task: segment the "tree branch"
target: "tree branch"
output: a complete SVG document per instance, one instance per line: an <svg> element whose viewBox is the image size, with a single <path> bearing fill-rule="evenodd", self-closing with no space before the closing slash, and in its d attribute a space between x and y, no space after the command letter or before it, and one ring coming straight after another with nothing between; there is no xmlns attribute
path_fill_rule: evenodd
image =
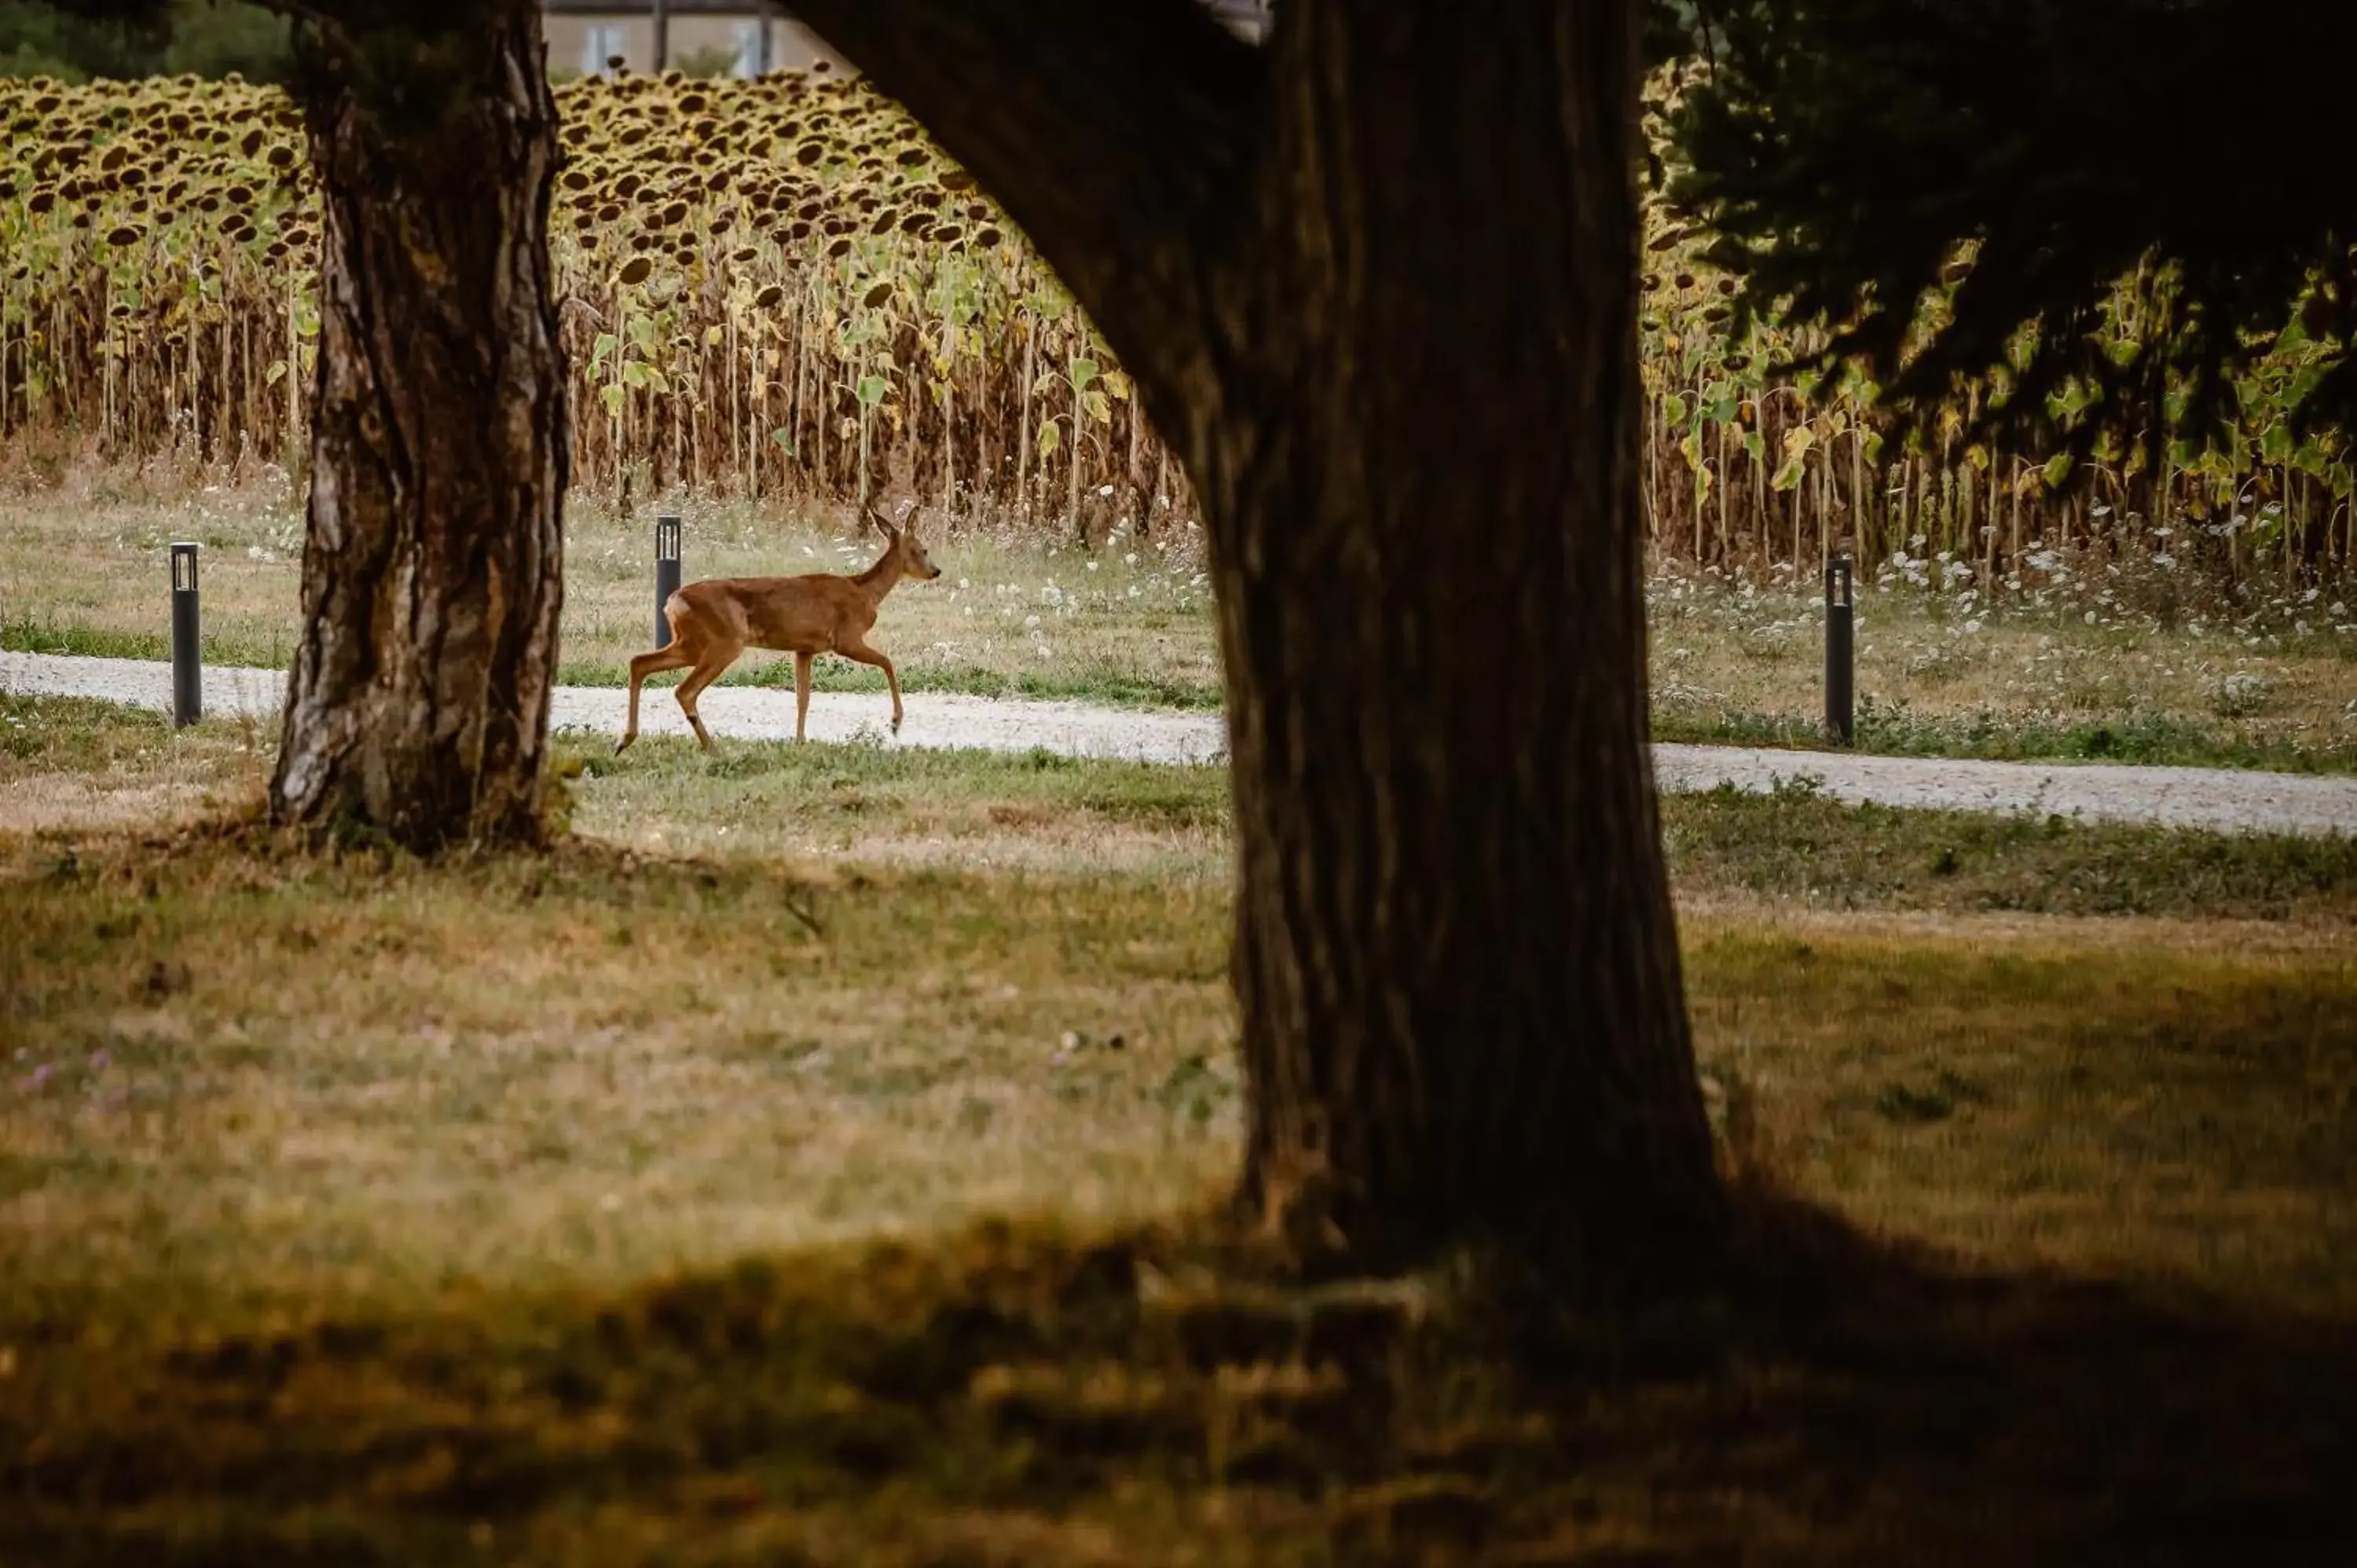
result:
<svg viewBox="0 0 2357 1568"><path fill-rule="evenodd" d="M2357 121L2344 79L2357 39L2357 7L2292 0L1714 0L1722 58L1687 96L1678 133L1692 165L1674 195L1720 237L1714 258L1750 276L1745 299L1839 329L1828 358L1861 353L1903 415L1935 416L1968 383L2058 393L2072 383L2093 401L2070 413L2072 446L2142 434L2154 454L2167 433L2209 443L2237 416L2232 381L2261 356L2306 302L2305 333L2335 367L2357 360L2357 306L2311 277L2357 279L2345 180L2316 178L2291 148L2347 145ZM1989 396L1981 404L1979 427L2024 442L2062 434L2042 396ZM2336 381L2328 371L2296 403L2294 420L2356 426L2356 371ZM1947 283L1959 241L1981 246L1942 324L1920 332L1919 307ZM2270 112L2255 116L2213 90L2219 81L2266 81ZM2121 332L2104 314L2117 285L2144 271L2136 318ZM2037 327L2030 363L2014 364L2016 333ZM2224 204L2188 193L2232 193Z"/></svg>
<svg viewBox="0 0 2357 1568"><path fill-rule="evenodd" d="M1264 63L1256 51L1222 28L1194 0L795 0L794 13L916 115L934 139L985 185L1030 238L1140 381L1169 382L1200 359L1205 308L1202 260L1225 252L1222 225L1232 220L1266 113Z"/></svg>

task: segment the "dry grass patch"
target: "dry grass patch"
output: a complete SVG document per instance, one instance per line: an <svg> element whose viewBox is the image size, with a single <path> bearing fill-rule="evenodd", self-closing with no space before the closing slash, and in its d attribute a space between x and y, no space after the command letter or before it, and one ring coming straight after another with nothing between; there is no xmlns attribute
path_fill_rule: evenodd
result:
<svg viewBox="0 0 2357 1568"><path fill-rule="evenodd" d="M31 847L5 864L13 929L0 977L16 1046L0 1120L0 1267L18 1305L59 1288L237 1291L262 1283L311 1298L428 1293L451 1279L629 1278L667 1267L1039 1208L1119 1220L1194 1198L1222 1165L1234 1099L1218 921L1224 893L1196 882L1108 882L1075 929L1068 886L1017 877L852 874L815 882L750 861L659 861L585 846L537 861L447 866L281 854L242 841L187 840L160 850L89 848L71 862Z"/></svg>
<svg viewBox="0 0 2357 1568"><path fill-rule="evenodd" d="M1215 1198L1238 1154L1224 881L1195 847L1222 832L1224 782L1213 772L840 747L735 747L713 764L679 746L577 779L573 811L592 837L533 861L304 854L246 831L0 836L0 1557L40 1563L1108 1563L2318 1562L2357 1524L2340 1482L2357 1461L2357 944L2329 905L2266 922L1975 914L1936 897L1865 918L1735 886L1826 806L1789 798L1716 839L1684 912L1698 1048L1729 1159L1843 1218L1752 1198L1741 1264L1714 1296L1637 1319L1565 1318L1433 1277L1320 1295L1171 1222ZM153 720L73 709L4 781L167 767ZM2116 853L2076 828L2021 864L2017 886ZM170 743L224 779L253 764L209 727ZM973 859L1037 833L1061 846L1017 874ZM1883 910L1954 875L1875 885ZM883 864L930 843L954 846L932 869ZM694 854L629 848L653 830Z"/></svg>
<svg viewBox="0 0 2357 1568"><path fill-rule="evenodd" d="M752 856L669 860L584 844L541 860L422 865L361 854L318 858L243 838L20 843L0 864L13 918L1 986L14 1031L0 1248L18 1310L62 1292L422 1298L450 1280L605 1279L877 1233L933 1234L983 1213L1053 1213L1092 1223L1157 1213L1211 1190L1232 1159L1238 1101L1225 980L1226 887L1209 877L781 869ZM1701 1050L1731 1139L1843 1210L2009 1265L2044 1261L2357 1308L2347 1262L2357 1236L2357 944L2330 923L2252 951L2190 952L2125 921L2093 930L2056 921L1880 935L1835 926L1783 934L1752 910L1688 921L1690 983Z"/></svg>
<svg viewBox="0 0 2357 1568"><path fill-rule="evenodd" d="M260 799L268 768L265 738L249 725L216 723L177 734L158 717L95 701L26 698L0 693L0 836L68 833L104 827L132 828L201 819Z"/></svg>

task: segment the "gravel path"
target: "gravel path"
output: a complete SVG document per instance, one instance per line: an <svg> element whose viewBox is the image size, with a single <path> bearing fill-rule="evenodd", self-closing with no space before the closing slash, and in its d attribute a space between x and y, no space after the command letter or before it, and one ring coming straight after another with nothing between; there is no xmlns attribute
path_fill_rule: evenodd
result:
<svg viewBox="0 0 2357 1568"><path fill-rule="evenodd" d="M1692 793L1727 784L1749 792L1768 792L1782 781L1809 779L1829 798L1889 805L2301 834L2357 833L2357 779L2175 768L1990 762L1663 744L1654 746L1658 780L1664 790ZM903 730L894 745L1020 751L1041 748L1065 755L1175 763L1215 762L1224 756L1224 730L1219 715L1140 712L1064 702L998 701L946 693L910 693ZM0 652L0 689L18 693L95 697L158 710L170 707L169 668L166 663ZM707 691L701 706L716 737L791 738L794 702L791 692L737 686ZM866 735L887 740L888 699L881 693L820 693L813 698L809 729L813 739L843 741ZM281 702L285 678L279 671L210 667L204 672L207 714L268 715ZM618 736L626 716L626 693L619 689L567 687L556 693L553 721L559 727ZM667 690L649 690L641 707L642 730L649 735L686 735L686 724Z"/></svg>

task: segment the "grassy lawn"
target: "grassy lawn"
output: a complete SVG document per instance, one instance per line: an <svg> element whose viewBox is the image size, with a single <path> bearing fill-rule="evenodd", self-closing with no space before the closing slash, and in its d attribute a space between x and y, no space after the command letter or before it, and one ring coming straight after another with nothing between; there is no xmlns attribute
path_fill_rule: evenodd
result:
<svg viewBox="0 0 2357 1568"><path fill-rule="evenodd" d="M220 820L260 790L268 737L84 703L0 699L0 1561L35 1563L1103 1563L2323 1562L2357 1523L2342 1486L2357 1445L2357 846L1858 810L1809 796L1695 796L1666 806L1699 1047L1747 1238L1722 1296L1653 1319L1590 1321L1457 1295L1448 1272L1398 1284L1301 1288L1199 1223L1237 1158L1223 780L1212 770L812 745L573 754L572 841L547 857L421 864L369 851L311 854Z"/></svg>
<svg viewBox="0 0 2357 1568"><path fill-rule="evenodd" d="M2098 568L1989 608L1893 579L1864 589L1859 607L1859 746L1867 751L1997 757L2070 758L2341 771L2357 768L2357 612L2333 593L2148 613ZM877 635L912 688L996 696L1073 698L1132 706L1211 708L1222 702L1209 590L1200 570L1199 535L1181 529L1149 541L1120 540L1095 551L963 534L935 549L945 577L901 588L886 606ZM298 600L299 504L282 484L150 493L134 481L89 481L73 494L45 490L15 498L0 543L0 647L159 660L167 654L164 546L177 537L203 543L208 658L219 662L281 666L290 655ZM1651 579L1654 731L1661 739L1813 746L1821 715L1822 618L1816 594L1664 568ZM578 497L569 520L564 679L577 684L620 684L626 660L652 641L648 514L627 522L593 497ZM689 577L856 568L875 552L827 521L735 505L685 507ZM829 658L818 669L824 690L881 690L880 672ZM791 685L791 661L755 654L729 681Z"/></svg>

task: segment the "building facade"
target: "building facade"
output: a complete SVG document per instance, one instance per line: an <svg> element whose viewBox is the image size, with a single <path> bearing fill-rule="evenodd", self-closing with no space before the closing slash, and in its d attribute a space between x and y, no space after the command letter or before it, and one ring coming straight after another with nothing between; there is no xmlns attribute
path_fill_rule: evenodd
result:
<svg viewBox="0 0 2357 1568"><path fill-rule="evenodd" d="M849 75L852 68L808 28L791 18L783 8L757 0L668 0L665 29L669 67L724 68L728 73L747 78L776 70L810 70L821 64ZM571 74L603 74L619 59L629 70L644 73L657 69L654 0L545 0L544 28L552 70ZM1240 37L1257 42L1265 35L1271 0L1204 0L1208 9Z"/></svg>
<svg viewBox="0 0 2357 1568"><path fill-rule="evenodd" d="M847 71L847 64L812 32L777 8L750 0L668 0L667 65L677 68L717 66L726 73L747 78L777 70L809 70L823 62L830 69ZM544 25L552 71L587 75L606 72L617 59L630 71L644 73L656 70L655 23L651 0L546 0Z"/></svg>

